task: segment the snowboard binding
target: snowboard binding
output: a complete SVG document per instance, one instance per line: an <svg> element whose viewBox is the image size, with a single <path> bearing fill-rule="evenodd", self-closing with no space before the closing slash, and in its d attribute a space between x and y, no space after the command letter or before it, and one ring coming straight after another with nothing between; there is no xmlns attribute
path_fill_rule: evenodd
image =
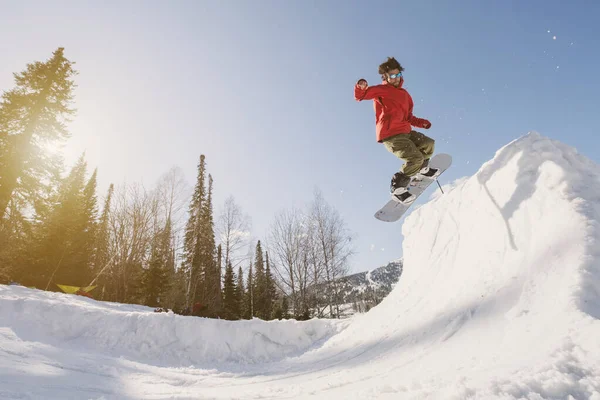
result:
<svg viewBox="0 0 600 400"><path fill-rule="evenodd" d="M392 199L400 203L405 204L407 205L413 203L416 198L415 196L411 194L407 188L399 188L392 193Z"/></svg>

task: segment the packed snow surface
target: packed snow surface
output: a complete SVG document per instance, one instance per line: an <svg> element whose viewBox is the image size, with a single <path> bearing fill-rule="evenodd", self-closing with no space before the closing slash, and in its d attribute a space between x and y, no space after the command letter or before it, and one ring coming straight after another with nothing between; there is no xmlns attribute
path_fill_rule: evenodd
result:
<svg viewBox="0 0 600 400"><path fill-rule="evenodd" d="M447 186L445 195L433 197L429 203L414 209L402 226L404 262L403 274L392 293L370 312L342 321L221 321L153 312L149 308L100 302L76 296L50 293L14 286L0 286L0 399L365 399L600 399L600 167L565 145L532 132L506 145L474 175Z"/></svg>

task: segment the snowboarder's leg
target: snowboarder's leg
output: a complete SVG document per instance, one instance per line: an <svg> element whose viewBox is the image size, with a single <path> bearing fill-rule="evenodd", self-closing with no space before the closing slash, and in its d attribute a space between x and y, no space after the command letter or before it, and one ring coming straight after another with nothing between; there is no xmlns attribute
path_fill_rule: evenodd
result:
<svg viewBox="0 0 600 400"><path fill-rule="evenodd" d="M409 135L411 140L423 155L424 159L422 165L420 166L419 173L420 177L424 177L433 178L439 174L437 169L428 168L429 160L432 156L434 152L435 146L435 141L427 136L419 132L415 131L411 131Z"/></svg>
<svg viewBox="0 0 600 400"><path fill-rule="evenodd" d="M407 188L411 181L411 177L419 172L424 159L422 153L410 139L408 134L401 134L389 138L383 141L383 143L387 150L391 152L399 158L405 161L399 172L394 174L391 181L390 190L393 196L399 201L404 203L408 203L415 198L408 192Z"/></svg>
<svg viewBox="0 0 600 400"><path fill-rule="evenodd" d="M405 162L400 169L400 172L409 177L415 175L420 169L425 158L422 152L413 141L410 137L410 134L399 134L384 140L383 143L387 150L394 154L397 157Z"/></svg>
<svg viewBox="0 0 600 400"><path fill-rule="evenodd" d="M415 131L411 131L408 135L410 139L415 145L423 155L424 163L423 167L427 166L429 160L432 156L434 152L435 146L435 141L427 136L419 132Z"/></svg>

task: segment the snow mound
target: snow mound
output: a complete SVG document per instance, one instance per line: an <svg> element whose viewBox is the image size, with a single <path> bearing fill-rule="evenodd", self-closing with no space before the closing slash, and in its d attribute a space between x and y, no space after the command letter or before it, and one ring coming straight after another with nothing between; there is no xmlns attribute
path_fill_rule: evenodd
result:
<svg viewBox="0 0 600 400"><path fill-rule="evenodd" d="M326 338L338 332L346 322L315 319L301 322L293 320L279 321L264 321L257 319L250 321L230 321L181 316L173 313L154 313L150 307L100 302L78 296L47 292L21 287L0 285L0 327L9 327L14 335L24 341L45 343L56 347L75 348L162 366L192 366L213 367L222 363L265 363L300 354Z"/></svg>

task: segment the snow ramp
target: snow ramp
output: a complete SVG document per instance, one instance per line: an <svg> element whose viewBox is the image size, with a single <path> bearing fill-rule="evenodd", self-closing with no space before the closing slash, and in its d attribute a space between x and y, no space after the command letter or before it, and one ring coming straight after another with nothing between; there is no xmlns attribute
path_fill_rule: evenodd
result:
<svg viewBox="0 0 600 400"><path fill-rule="evenodd" d="M231 321L205 321L213 328L204 328L214 351L205 354L194 348L193 329L177 331L174 343L152 342L137 324L135 332L114 326L128 321L97 315L115 310L80 307L78 313L88 314L102 330L124 335L123 341L106 345L100 339L84 340L34 319L37 307L51 307L39 304L29 309L9 299L16 291L0 291L0 390L1 398L250 399L600 399L600 167L568 146L532 132L506 145L472 177L462 179L411 213L401 227L404 238L404 266L402 276L392 293L378 306L344 324L312 327L309 340L298 338L300 345L290 351L258 357L263 351L244 344L249 334L241 328L227 334ZM274 324L269 338L274 341L283 331L293 341L286 322L249 321L253 324ZM207 358L195 365L172 365L177 354ZM228 358L220 355L226 341L235 349ZM44 335L35 336L29 329L44 325ZM170 358L161 358L161 345L166 346ZM84 316L60 314L70 322ZM149 318L167 320L168 316L147 314ZM293 327L302 332L304 322ZM92 307L104 307L86 299ZM269 346L256 341L253 346Z"/></svg>
<svg viewBox="0 0 600 400"><path fill-rule="evenodd" d="M403 273L395 289L383 302L326 343L321 352L341 351L334 357L340 364L322 369L323 380L312 380L310 386L315 393L343 398L416 399L600 399L600 166L578 153L574 148L532 132L506 145L474 175L446 188L446 194L433 196L433 200L413 211L402 224L404 263Z"/></svg>

